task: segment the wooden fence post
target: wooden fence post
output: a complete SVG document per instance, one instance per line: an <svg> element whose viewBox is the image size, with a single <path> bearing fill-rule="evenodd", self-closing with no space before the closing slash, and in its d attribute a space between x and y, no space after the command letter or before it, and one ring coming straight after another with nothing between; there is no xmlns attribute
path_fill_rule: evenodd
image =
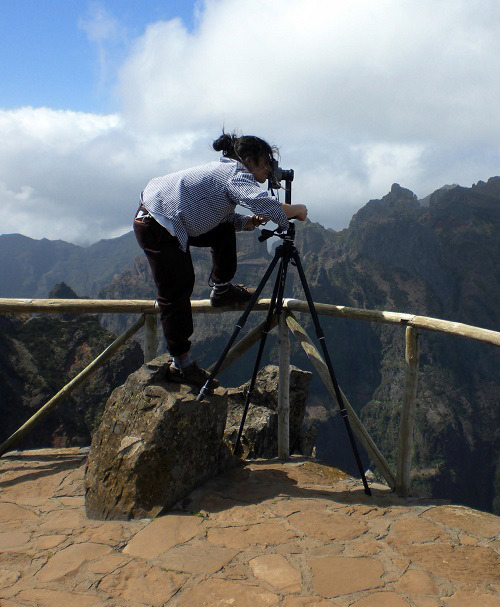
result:
<svg viewBox="0 0 500 607"><path fill-rule="evenodd" d="M157 314L145 314L144 348L144 363L148 362L156 358L157 354Z"/></svg>
<svg viewBox="0 0 500 607"><path fill-rule="evenodd" d="M403 401L401 415L397 467L396 490L397 494L402 497L407 497L409 493L411 464L416 404L416 392L419 357L418 332L414 327L408 326L406 332L405 371Z"/></svg>
<svg viewBox="0 0 500 607"><path fill-rule="evenodd" d="M278 458L282 460L288 460L290 455L289 440L289 428L290 406L289 392L290 390L290 343L288 327L286 320L287 313L283 309L279 316L278 337L279 359L279 375L278 398Z"/></svg>

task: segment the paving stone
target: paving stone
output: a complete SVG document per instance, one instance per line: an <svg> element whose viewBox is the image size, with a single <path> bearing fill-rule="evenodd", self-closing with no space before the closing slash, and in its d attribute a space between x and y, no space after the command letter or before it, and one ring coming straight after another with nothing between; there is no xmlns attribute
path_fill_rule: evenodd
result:
<svg viewBox="0 0 500 607"><path fill-rule="evenodd" d="M439 599L435 597L411 596L410 598L415 607L442 607L443 603ZM465 607L467 606L462 606Z"/></svg>
<svg viewBox="0 0 500 607"><path fill-rule="evenodd" d="M494 595L489 593L487 594L481 591L474 593L460 590L450 597L442 599L446 607L500 607L500 597L498 594Z"/></svg>
<svg viewBox="0 0 500 607"><path fill-rule="evenodd" d="M108 574L114 571L126 563L128 559L122 555L117 553L112 553L105 556L87 564L87 570L93 573L98 574Z"/></svg>
<svg viewBox="0 0 500 607"><path fill-rule="evenodd" d="M35 546L37 550L49 550L59 545L68 538L66 535L59 534L57 535L51 535L41 536L35 539Z"/></svg>
<svg viewBox="0 0 500 607"><path fill-rule="evenodd" d="M250 519L252 522L263 521L267 521L276 517L266 505L254 505L252 504L244 506L240 505L220 512L209 514L209 525L213 522L218 525L243 524L247 523Z"/></svg>
<svg viewBox="0 0 500 607"><path fill-rule="evenodd" d="M3 607L21 607L21 605L20 603L16 601L12 601L4 599L3 598L1 605Z"/></svg>
<svg viewBox="0 0 500 607"><path fill-rule="evenodd" d="M70 497L65 497L59 498L59 502L65 506L67 506L70 508L78 508L84 506L85 502L85 501L84 497L78 496L72 496Z"/></svg>
<svg viewBox="0 0 500 607"><path fill-rule="evenodd" d="M6 549L8 550L14 548L23 546L27 544L30 540L30 534L20 531L5 531L0 534L0 550Z"/></svg>
<svg viewBox="0 0 500 607"><path fill-rule="evenodd" d="M207 535L208 541L213 544L243 550L251 546L255 546L266 547L289 542L296 537L295 533L289 530L280 522L271 522L269 523L260 523L238 527L214 528L208 530Z"/></svg>
<svg viewBox="0 0 500 607"><path fill-rule="evenodd" d="M120 598L130 602L135 605L144 604L153 607L164 605L183 585L188 576L165 571L158 567L149 565L139 561L129 563L117 571L104 577L97 589L108 597L116 599Z"/></svg>
<svg viewBox="0 0 500 607"><path fill-rule="evenodd" d="M448 505L433 508L425 513L425 517L441 523L447 527L457 528L474 535L479 535L482 537L491 539L500 534L500 519L495 515L474 510L465 507Z"/></svg>
<svg viewBox="0 0 500 607"><path fill-rule="evenodd" d="M131 521L126 524L113 521L107 522L104 524L98 524L94 527L95 522L89 522L92 526L83 528L78 535L77 541L93 541L97 543L104 543L113 546L121 545L129 541L133 536L144 528L150 522L140 521Z"/></svg>
<svg viewBox="0 0 500 607"><path fill-rule="evenodd" d="M177 607L227 607L232 605L239 607L273 607L279 603L280 597L262 588L245 583L221 579L209 579L198 584L193 588L182 594L178 602Z"/></svg>
<svg viewBox="0 0 500 607"><path fill-rule="evenodd" d="M310 550L310 556L316 557L325 556L330 556L339 555L343 553L344 549L344 545L340 543L336 542L337 543L331 543L321 546L316 547Z"/></svg>
<svg viewBox="0 0 500 607"><path fill-rule="evenodd" d="M21 572L5 569L0 569L0 588L2 589L9 588L16 583L21 576Z"/></svg>
<svg viewBox="0 0 500 607"><path fill-rule="evenodd" d="M58 510L48 514L39 525L39 530L44 533L49 532L73 531L76 529L86 528L89 524L89 523L82 510L74 510L62 511Z"/></svg>
<svg viewBox="0 0 500 607"><path fill-rule="evenodd" d="M104 604L98 596L85 595L45 589L33 588L34 589L23 590L16 596L16 600L25 601L45 607L60 607L64 606L87 607L99 607Z"/></svg>
<svg viewBox="0 0 500 607"><path fill-rule="evenodd" d="M314 462L305 462L300 465L294 467L290 466L288 469L288 475L299 483L310 485L310 484L331 486L343 480L350 478L346 473L334 468L322 466L321 464Z"/></svg>
<svg viewBox="0 0 500 607"><path fill-rule="evenodd" d="M248 579L249 575L249 571L247 567L241 564L231 564L225 567L221 575L226 579L237 580Z"/></svg>
<svg viewBox="0 0 500 607"><path fill-rule="evenodd" d="M331 607L333 602L325 600L319 597L303 597L289 596L285 598L282 607Z"/></svg>
<svg viewBox="0 0 500 607"><path fill-rule="evenodd" d="M226 565L238 554L237 550L215 546L211 546L201 542L174 547L161 555L161 566L166 569L193 574L214 574Z"/></svg>
<svg viewBox="0 0 500 607"><path fill-rule="evenodd" d="M476 545L480 542L479 541L478 539L465 533L461 533L459 537L461 545Z"/></svg>
<svg viewBox="0 0 500 607"><path fill-rule="evenodd" d="M300 554L312 549L314 549L317 542L308 538L304 538L296 541L278 545L276 546L275 551L282 554Z"/></svg>
<svg viewBox="0 0 500 607"><path fill-rule="evenodd" d="M444 544L430 544L425 546L411 545L413 546L397 545L393 547L407 556L415 564L435 575L454 581L465 582L474 581L476 585L482 583L487 584L498 580L500 569L500 557L487 547L455 546Z"/></svg>
<svg viewBox="0 0 500 607"><path fill-rule="evenodd" d="M288 499L275 500L267 504L269 508L275 515L282 517L287 517L295 513L306 513L312 511L324 511L326 508L331 509L341 508L342 504L338 504L326 499L311 499L292 498Z"/></svg>
<svg viewBox="0 0 500 607"><path fill-rule="evenodd" d="M298 528L306 535L320 540L325 542L335 540L344 540L356 538L366 532L367 528L366 523L352 516L347 516L325 509L316 511L300 512L290 515L287 520L291 525Z"/></svg>
<svg viewBox="0 0 500 607"><path fill-rule="evenodd" d="M252 559L249 563L255 577L261 579L280 591L293 594L301 591L302 576L299 570L290 564L288 560L283 555L275 554L269 554Z"/></svg>
<svg viewBox="0 0 500 607"><path fill-rule="evenodd" d="M123 552L132 556L138 556L144 558L154 558L165 552L174 546L181 544L191 539L201 532L201 519L198 517L175 515L168 515L154 520L143 529L136 534L123 550Z"/></svg>
<svg viewBox="0 0 500 607"><path fill-rule="evenodd" d="M405 518L394 521L391 526L388 538L388 543L403 541L407 544L416 543L423 543L441 541L450 541L450 536L439 526L425 519L413 518Z"/></svg>
<svg viewBox="0 0 500 607"><path fill-rule="evenodd" d="M86 543L82 544L74 544L56 553L39 572L36 576L36 579L42 582L46 582L59 579L70 573L76 572L80 568L83 563L93 560L111 552L111 549L107 546L91 543Z"/></svg>
<svg viewBox="0 0 500 607"><path fill-rule="evenodd" d="M350 543L349 548L349 552L346 552L346 556L372 556L378 554L381 550L381 546L375 541L356 541Z"/></svg>
<svg viewBox="0 0 500 607"><path fill-rule="evenodd" d="M32 563L32 557L27 554L23 552L7 552L0 553L0 569L15 571L20 571L24 573L28 572Z"/></svg>
<svg viewBox="0 0 500 607"><path fill-rule="evenodd" d="M10 527L13 525L19 525L20 523L33 522L37 520L37 515L32 511L13 503L0 502L0 524L4 527Z"/></svg>
<svg viewBox="0 0 500 607"><path fill-rule="evenodd" d="M52 496L57 488L62 479L63 474L53 474L49 475L41 469L36 479L37 471L28 466L25 470L11 477L8 476L8 471L2 472L2 480L4 484L2 488L2 499L15 500L16 503L26 503L34 498L37 503L42 503L48 498ZM9 482L14 484L8 485Z"/></svg>
<svg viewBox="0 0 500 607"><path fill-rule="evenodd" d="M352 607L409 607L409 603L402 598L397 594L393 592L375 592L353 603L351 603Z"/></svg>
<svg viewBox="0 0 500 607"><path fill-rule="evenodd" d="M438 593L438 589L437 586L428 573L423 571L407 570L395 584L394 588L400 592L405 594L416 595L420 594L425 595L433 595Z"/></svg>
<svg viewBox="0 0 500 607"><path fill-rule="evenodd" d="M326 598L332 598L351 593L378 588L385 585L381 578L384 573L383 567L380 561L370 558L360 558L333 556L323 558L311 559L309 563L311 568L314 590L320 596Z"/></svg>

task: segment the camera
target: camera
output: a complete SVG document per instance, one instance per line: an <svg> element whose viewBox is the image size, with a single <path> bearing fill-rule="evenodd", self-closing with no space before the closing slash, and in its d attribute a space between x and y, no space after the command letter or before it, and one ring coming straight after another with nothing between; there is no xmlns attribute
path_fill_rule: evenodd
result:
<svg viewBox="0 0 500 607"><path fill-rule="evenodd" d="M277 189L281 188L281 181L285 181L289 184L294 178L294 172L292 169L286 170L282 169L279 165L277 160L273 159L271 163L271 173L268 180L268 189Z"/></svg>

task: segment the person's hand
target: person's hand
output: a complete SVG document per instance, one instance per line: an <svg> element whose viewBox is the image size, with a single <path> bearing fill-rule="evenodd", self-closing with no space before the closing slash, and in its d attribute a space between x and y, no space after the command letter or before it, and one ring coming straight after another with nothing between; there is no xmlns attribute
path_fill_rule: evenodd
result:
<svg viewBox="0 0 500 607"><path fill-rule="evenodd" d="M299 220L300 221L304 221L307 217L308 212L306 206L301 204L294 205L296 208L297 206L296 211L295 218Z"/></svg>
<svg viewBox="0 0 500 607"><path fill-rule="evenodd" d="M297 219L304 222L307 217L308 212L306 206L301 204L284 204L284 202L281 206L288 220L289 219Z"/></svg>
<svg viewBox="0 0 500 607"><path fill-rule="evenodd" d="M268 220L268 219L262 216L258 215L254 215L250 217L249 216L247 222L247 226L249 229L263 225L267 224Z"/></svg>

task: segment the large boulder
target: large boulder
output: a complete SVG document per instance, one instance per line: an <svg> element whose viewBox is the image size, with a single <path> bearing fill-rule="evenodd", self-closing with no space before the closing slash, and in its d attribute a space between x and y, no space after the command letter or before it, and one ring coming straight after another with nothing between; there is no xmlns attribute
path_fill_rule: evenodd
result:
<svg viewBox="0 0 500 607"><path fill-rule="evenodd" d="M278 390L279 370L277 366L270 365L259 370L250 402L241 441L244 455L248 457L277 457L278 399ZM291 366L290 371L290 421L289 440L290 454L295 452L310 456L315 441L315 433L304 427L304 417L309 385L313 374ZM225 435L225 439L228 444L234 446L241 421L250 381L240 387L228 389L228 411Z"/></svg>
<svg viewBox="0 0 500 607"><path fill-rule="evenodd" d="M195 388L166 381L165 372L171 360L166 354L144 365L127 379L124 385L114 390L109 399L100 425L92 440L85 477L85 497L86 513L89 518L103 520L122 520L156 516L160 511L173 507L199 485L228 467L233 459L223 439L227 413L227 396L224 388L217 388L213 394L199 403L196 399L199 391Z"/></svg>

